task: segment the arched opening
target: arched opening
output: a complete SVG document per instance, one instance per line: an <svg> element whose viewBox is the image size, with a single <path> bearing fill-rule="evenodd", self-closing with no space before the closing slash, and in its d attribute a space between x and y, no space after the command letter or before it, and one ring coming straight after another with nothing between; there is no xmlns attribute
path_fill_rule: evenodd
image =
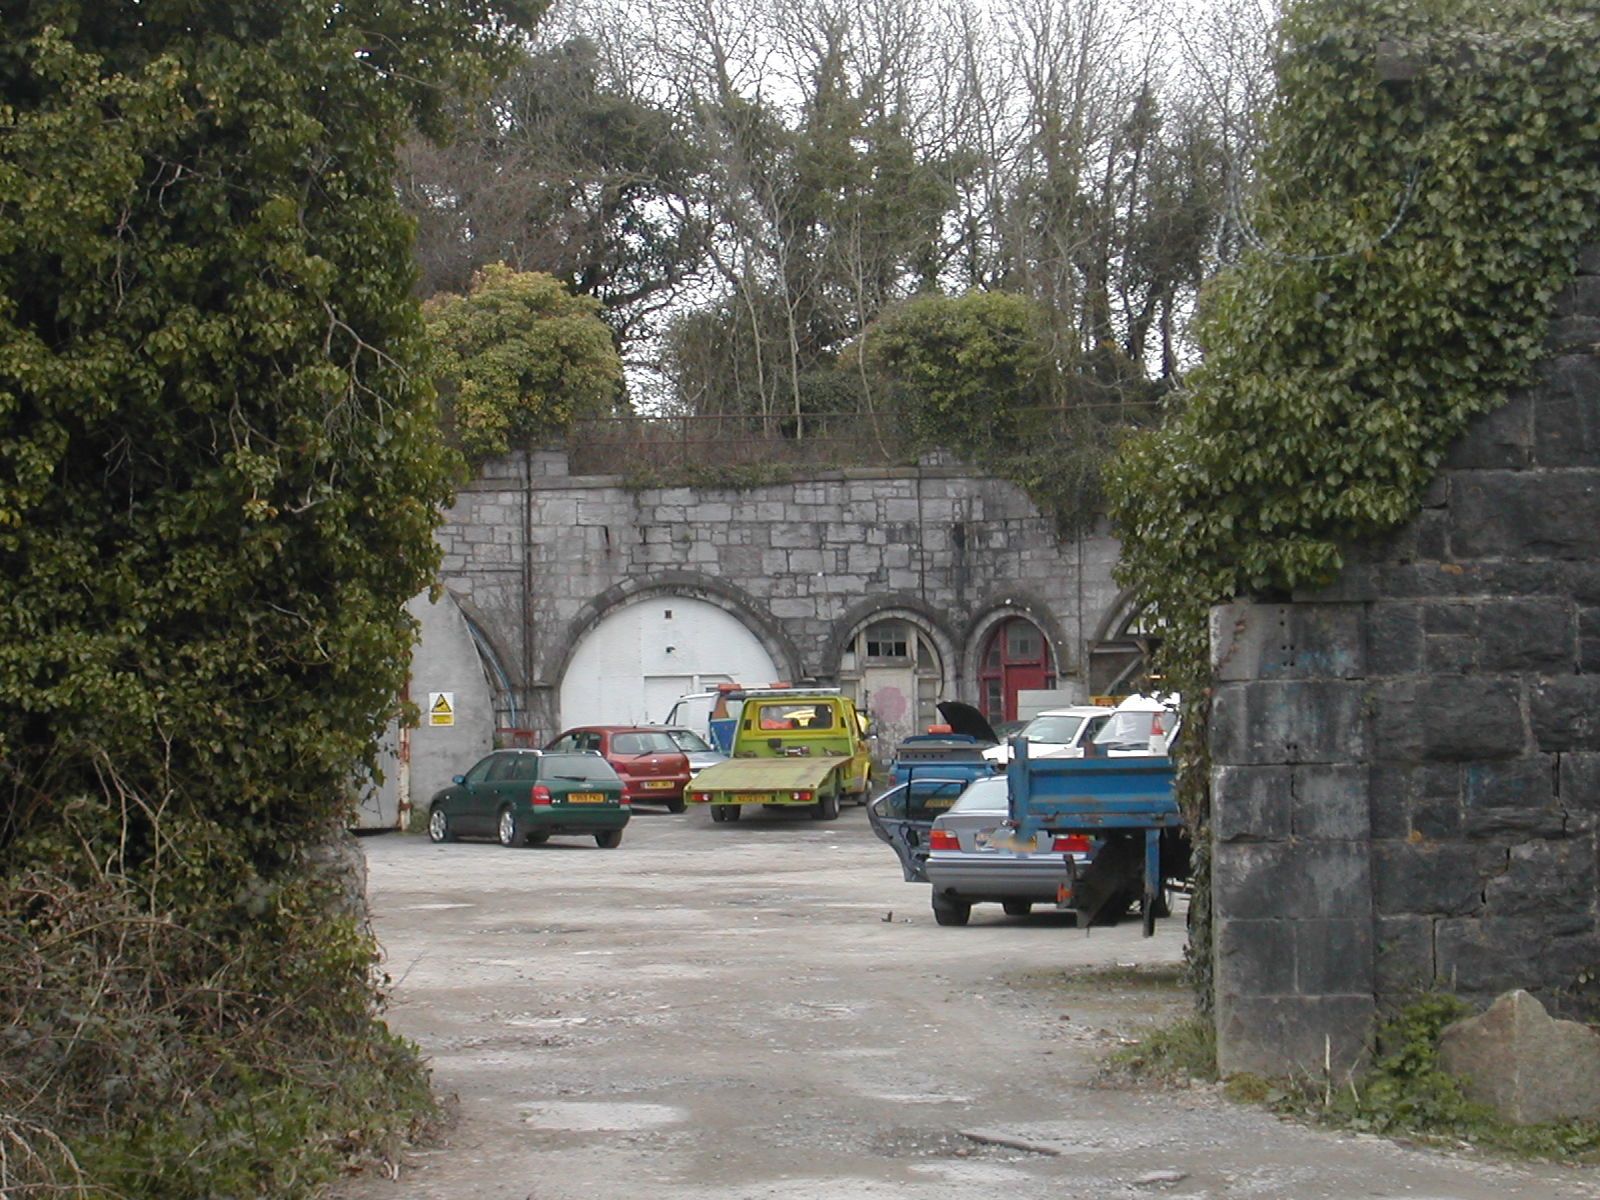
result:
<svg viewBox="0 0 1600 1200"><path fill-rule="evenodd" d="M882 613L857 628L841 650L838 673L841 686L853 695L859 707L871 716L880 756L890 758L901 739L922 731L939 720L936 707L944 684L943 660L932 632L901 613Z"/></svg>
<svg viewBox="0 0 1600 1200"><path fill-rule="evenodd" d="M560 724L564 727L583 724L625 724L663 721L677 697L731 682L762 685L783 676L759 637L728 609L701 598L662 592L630 602L610 611L583 635L569 658L560 683Z"/></svg>
<svg viewBox="0 0 1600 1200"><path fill-rule="evenodd" d="M1148 675L1148 663L1163 637L1163 621L1126 594L1106 617L1089 652L1090 684L1093 694L1111 696L1151 690L1156 684Z"/></svg>
<svg viewBox="0 0 1600 1200"><path fill-rule="evenodd" d="M1048 640L1038 626L1025 617L1011 616L995 625L989 633L979 658L979 707L991 724L1018 719L1018 693L1027 690L1054 690L1057 685L1056 668Z"/></svg>

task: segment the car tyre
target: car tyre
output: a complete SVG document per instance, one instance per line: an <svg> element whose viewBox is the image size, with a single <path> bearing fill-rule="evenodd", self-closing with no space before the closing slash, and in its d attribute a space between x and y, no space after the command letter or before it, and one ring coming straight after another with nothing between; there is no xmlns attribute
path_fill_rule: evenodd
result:
<svg viewBox="0 0 1600 1200"><path fill-rule="evenodd" d="M816 814L817 818L823 821L832 821L838 818L840 809L838 792L834 790L823 797L817 803Z"/></svg>
<svg viewBox="0 0 1600 1200"><path fill-rule="evenodd" d="M540 833L530 833L525 836L525 843L529 845L538 845L546 843L549 839L550 835L547 833L538 832Z"/></svg>
<svg viewBox="0 0 1600 1200"><path fill-rule="evenodd" d="M1023 900L1008 900L1002 902L1002 909L1006 915L1016 917L1024 917L1030 914L1033 906L1031 901Z"/></svg>
<svg viewBox="0 0 1600 1200"><path fill-rule="evenodd" d="M621 844L623 831L619 829L597 833L594 835L597 846L604 849L615 849Z"/></svg>
<svg viewBox="0 0 1600 1200"><path fill-rule="evenodd" d="M522 843L522 837L515 813L508 805L500 809L495 830L497 838L501 845L508 848L516 847Z"/></svg>
<svg viewBox="0 0 1600 1200"><path fill-rule="evenodd" d="M430 810L427 829L430 840L435 843L442 843L454 840L455 835L450 823L448 815L440 808L435 807Z"/></svg>
<svg viewBox="0 0 1600 1200"><path fill-rule="evenodd" d="M934 892L932 896L932 907L937 925L944 926L964 926L968 924L971 912L971 904Z"/></svg>
<svg viewBox="0 0 1600 1200"><path fill-rule="evenodd" d="M667 802L666 807L668 812L674 814L680 814L684 812L687 806L685 801L681 798Z"/></svg>

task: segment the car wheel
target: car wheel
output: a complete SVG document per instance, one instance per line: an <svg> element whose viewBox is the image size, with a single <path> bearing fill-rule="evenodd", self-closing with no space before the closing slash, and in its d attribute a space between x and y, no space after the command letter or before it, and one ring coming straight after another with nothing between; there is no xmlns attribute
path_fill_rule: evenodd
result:
<svg viewBox="0 0 1600 1200"><path fill-rule="evenodd" d="M510 807L503 807L499 813L496 830L497 838L501 845L510 848L521 844L520 832L515 814Z"/></svg>
<svg viewBox="0 0 1600 1200"><path fill-rule="evenodd" d="M433 843L441 843L454 840L454 833L450 825L448 816L441 808L435 807L430 810L428 822L428 836Z"/></svg>
<svg viewBox="0 0 1600 1200"><path fill-rule="evenodd" d="M549 839L550 835L547 833L530 833L525 836L525 843L529 845L538 845L546 843Z"/></svg>
<svg viewBox="0 0 1600 1200"><path fill-rule="evenodd" d="M1020 917L1029 915L1032 908L1032 902L1024 900L1010 900L1002 902L1002 908L1006 915Z"/></svg>
<svg viewBox="0 0 1600 1200"><path fill-rule="evenodd" d="M932 896L932 906L936 923L942 926L964 926L968 924L971 911L971 904L934 892Z"/></svg>
<svg viewBox="0 0 1600 1200"><path fill-rule="evenodd" d="M818 819L825 821L837 820L839 813L839 799L838 794L836 790L824 796L817 804L816 815Z"/></svg>
<svg viewBox="0 0 1600 1200"><path fill-rule="evenodd" d="M621 843L623 831L619 829L594 834L596 844L601 848L610 849L618 847Z"/></svg>
<svg viewBox="0 0 1600 1200"><path fill-rule="evenodd" d="M680 814L684 812L687 806L685 801L681 798L667 802L666 808L669 813L676 814Z"/></svg>

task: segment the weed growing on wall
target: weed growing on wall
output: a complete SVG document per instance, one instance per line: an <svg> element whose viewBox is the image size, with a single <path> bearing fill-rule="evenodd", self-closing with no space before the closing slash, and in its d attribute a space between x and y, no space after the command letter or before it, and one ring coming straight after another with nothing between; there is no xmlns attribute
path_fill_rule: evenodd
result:
<svg viewBox="0 0 1600 1200"><path fill-rule="evenodd" d="M1122 578L1167 625L1158 667L1192 705L1190 729L1203 730L1209 673L1206 621L1210 605L1236 596L1267 597L1330 583L1342 566L1342 545L1388 531L1411 517L1448 448L1469 422L1527 380L1540 352L1553 300L1570 276L1580 248L1595 239L1600 208L1600 100L1591 84L1598 64L1595 4L1541 0L1299 0L1285 14L1278 102L1260 168L1261 192L1246 215L1250 251L1211 283L1200 304L1199 335L1205 354L1180 412L1157 431L1133 437L1111 469L1112 514L1123 544ZM1191 758L1179 778L1191 827L1204 831L1208 810L1205 769ZM1200 962L1201 990L1209 998L1209 966ZM1208 938L1194 939L1202 961Z"/></svg>

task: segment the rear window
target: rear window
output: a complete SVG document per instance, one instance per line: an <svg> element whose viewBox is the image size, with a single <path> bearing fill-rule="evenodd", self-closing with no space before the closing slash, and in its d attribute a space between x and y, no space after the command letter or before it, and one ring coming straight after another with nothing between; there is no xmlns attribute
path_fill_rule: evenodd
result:
<svg viewBox="0 0 1600 1200"><path fill-rule="evenodd" d="M1049 716L1042 715L1036 717L1023 728L1019 735L1027 741L1056 744L1071 744L1085 718L1073 715Z"/></svg>
<svg viewBox="0 0 1600 1200"><path fill-rule="evenodd" d="M777 704L760 704L757 726L763 731L787 731L810 732L834 729L834 706L825 703Z"/></svg>
<svg viewBox="0 0 1600 1200"><path fill-rule="evenodd" d="M611 738L612 751L617 754L634 755L653 753L679 753L678 745L667 734L660 732L618 733Z"/></svg>
<svg viewBox="0 0 1600 1200"><path fill-rule="evenodd" d="M1009 804L1007 779L1001 775L993 778L974 781L961 795L952 808L950 812L1007 811Z"/></svg>
<svg viewBox="0 0 1600 1200"><path fill-rule="evenodd" d="M586 781L615 781L619 778L609 764L602 758L587 754L547 754L542 758L544 778Z"/></svg>

